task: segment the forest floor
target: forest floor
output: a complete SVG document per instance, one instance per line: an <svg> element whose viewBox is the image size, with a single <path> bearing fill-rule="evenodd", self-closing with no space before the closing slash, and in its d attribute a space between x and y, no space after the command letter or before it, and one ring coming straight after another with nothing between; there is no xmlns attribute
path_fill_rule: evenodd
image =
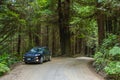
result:
<svg viewBox="0 0 120 80"><path fill-rule="evenodd" d="M88 64L90 64L88 63L94 60L91 58L84 57L80 57L78 58L53 58L52 61L43 63L44 64L26 64L22 63L22 64L14 68L12 71L0 78L0 80L104 80L103 78L94 72L95 71L91 69Z"/></svg>

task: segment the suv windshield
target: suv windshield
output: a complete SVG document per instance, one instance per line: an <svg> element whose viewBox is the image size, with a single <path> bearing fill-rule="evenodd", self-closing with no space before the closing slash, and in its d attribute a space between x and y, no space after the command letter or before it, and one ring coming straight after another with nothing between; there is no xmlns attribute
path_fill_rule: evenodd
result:
<svg viewBox="0 0 120 80"><path fill-rule="evenodd" d="M35 53L43 49L40 48L34 48L29 51Z"/></svg>

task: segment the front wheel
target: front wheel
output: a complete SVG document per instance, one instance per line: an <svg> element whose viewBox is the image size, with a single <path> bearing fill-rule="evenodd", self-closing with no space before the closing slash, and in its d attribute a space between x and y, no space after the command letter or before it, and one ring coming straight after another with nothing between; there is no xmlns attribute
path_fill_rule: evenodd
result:
<svg viewBox="0 0 120 80"><path fill-rule="evenodd" d="M28 62L25 62L25 64L28 64Z"/></svg>
<svg viewBox="0 0 120 80"><path fill-rule="evenodd" d="M40 64L42 64L44 59L42 56L40 59Z"/></svg>

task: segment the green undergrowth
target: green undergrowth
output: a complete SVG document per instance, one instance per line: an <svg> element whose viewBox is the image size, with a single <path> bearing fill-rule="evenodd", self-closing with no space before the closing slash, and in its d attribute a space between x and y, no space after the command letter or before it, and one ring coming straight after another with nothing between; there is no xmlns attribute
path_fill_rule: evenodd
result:
<svg viewBox="0 0 120 80"><path fill-rule="evenodd" d="M107 79L110 80L120 80L120 48L119 39L117 35L110 34L109 36L108 34L108 38L104 39L104 41L101 46L100 45L94 56L95 60L94 65L95 66L97 71L100 72L98 71L105 72L107 75Z"/></svg>
<svg viewBox="0 0 120 80"><path fill-rule="evenodd" d="M10 71L10 68L11 66L19 61L17 58L17 57L14 56L9 54L3 53L5 54L0 55L0 76L1 76L6 73Z"/></svg>

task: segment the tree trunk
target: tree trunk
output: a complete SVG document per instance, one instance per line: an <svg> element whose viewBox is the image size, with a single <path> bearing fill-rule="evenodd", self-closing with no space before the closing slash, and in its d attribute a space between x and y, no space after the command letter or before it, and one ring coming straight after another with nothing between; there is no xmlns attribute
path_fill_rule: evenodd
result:
<svg viewBox="0 0 120 80"><path fill-rule="evenodd" d="M30 27L29 28L29 34L28 32L29 37L28 48L31 48L32 46L32 35Z"/></svg>
<svg viewBox="0 0 120 80"><path fill-rule="evenodd" d="M54 26L52 29L52 54L55 55L55 37Z"/></svg>
<svg viewBox="0 0 120 80"><path fill-rule="evenodd" d="M0 0L0 5L2 5L2 0Z"/></svg>
<svg viewBox="0 0 120 80"><path fill-rule="evenodd" d="M21 27L20 26L18 32L19 30L18 34L18 38L17 51L18 55L20 55L21 47Z"/></svg>
<svg viewBox="0 0 120 80"><path fill-rule="evenodd" d="M98 30L98 41L100 45L102 43L104 38L105 38L105 34L104 25L104 15L102 13L98 13L100 14L97 16Z"/></svg>
<svg viewBox="0 0 120 80"><path fill-rule="evenodd" d="M60 38L61 50L62 55L71 55L70 50L70 37L69 24L69 19L70 15L69 17L70 12L69 14L70 10L70 0L64 0L63 2L60 0L58 0L58 7L59 21L60 34Z"/></svg>
<svg viewBox="0 0 120 80"><path fill-rule="evenodd" d="M103 11L98 10L97 12L97 16L96 19L97 17L98 30L98 44L100 45L103 41L103 40L105 37L105 31L104 24L105 18L104 20L105 16L102 12ZM101 3L98 3L98 1L96 2L96 6L97 8L101 7Z"/></svg>
<svg viewBox="0 0 120 80"><path fill-rule="evenodd" d="M108 17L108 23L107 21L108 24L107 29L108 27L108 32L111 33L112 33L113 28L112 27L112 22L111 17Z"/></svg>
<svg viewBox="0 0 120 80"><path fill-rule="evenodd" d="M40 46L40 36L41 30L41 26L42 25L38 24L36 26L34 37L35 35L35 46Z"/></svg>
<svg viewBox="0 0 120 80"><path fill-rule="evenodd" d="M49 44L49 28L47 24L46 29L47 29L46 34L46 38L47 40L46 43L47 48Z"/></svg>
<svg viewBox="0 0 120 80"><path fill-rule="evenodd" d="M117 23L117 19L118 18L114 17L114 24L113 29L113 33L116 34L118 33L118 28L116 27L118 27Z"/></svg>

